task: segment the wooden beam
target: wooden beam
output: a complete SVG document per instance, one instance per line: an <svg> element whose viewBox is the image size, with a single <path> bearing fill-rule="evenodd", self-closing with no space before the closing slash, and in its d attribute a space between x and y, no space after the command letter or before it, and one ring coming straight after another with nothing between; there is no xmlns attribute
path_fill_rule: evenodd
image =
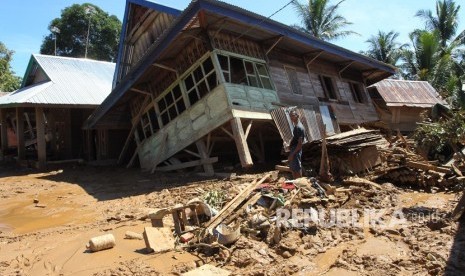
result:
<svg viewBox="0 0 465 276"><path fill-rule="evenodd" d="M306 63L307 69L309 68L307 67L321 55L325 52L323 51L319 51L311 60Z"/></svg>
<svg viewBox="0 0 465 276"><path fill-rule="evenodd" d="M246 129L245 136L246 141L247 139L249 134L252 126L253 121L251 120L250 120Z"/></svg>
<svg viewBox="0 0 465 276"><path fill-rule="evenodd" d="M206 164L210 164L214 163L218 161L218 157L214 157L210 158L207 158L207 159L191 161L178 164L171 165L162 167L155 168L155 171L169 171L182 169Z"/></svg>
<svg viewBox="0 0 465 276"><path fill-rule="evenodd" d="M36 107L35 110L36 123L37 139L37 144L38 164L38 168L40 169L44 169L46 165L46 151L45 130L45 125L43 108L41 107Z"/></svg>
<svg viewBox="0 0 465 276"><path fill-rule="evenodd" d="M151 95L150 93L139 89L133 88L129 89L132 91L146 95Z"/></svg>
<svg viewBox="0 0 465 276"><path fill-rule="evenodd" d="M196 157L201 158L200 154L198 154L192 151L185 149L184 150L184 151Z"/></svg>
<svg viewBox="0 0 465 276"><path fill-rule="evenodd" d="M271 50L285 37L283 36L279 36L278 38L266 52L266 55L268 55Z"/></svg>
<svg viewBox="0 0 465 276"><path fill-rule="evenodd" d="M340 77L341 73L351 66L354 62L355 64L355 61L352 61L350 62L346 65L340 70L338 70L340 71L338 72Z"/></svg>
<svg viewBox="0 0 465 276"><path fill-rule="evenodd" d="M175 73L177 77L178 76L179 77L178 71L175 69L165 65L158 63L153 63L153 66L158 67L162 69L164 69Z"/></svg>
<svg viewBox="0 0 465 276"><path fill-rule="evenodd" d="M233 139L235 139L233 134L226 129L227 128L222 127L221 128L227 135Z"/></svg>
<svg viewBox="0 0 465 276"><path fill-rule="evenodd" d="M200 155L201 161L204 162L202 165L207 176L213 176L214 174L214 170L212 164L210 163L205 162L209 157L207 149L205 144L203 140L201 139L195 142Z"/></svg>
<svg viewBox="0 0 465 276"><path fill-rule="evenodd" d="M247 168L245 167L250 167L254 164L253 163L244 132L240 118L235 117L230 121L233 132L234 138L238 152L242 167Z"/></svg>
<svg viewBox="0 0 465 276"><path fill-rule="evenodd" d="M150 98L151 97L147 95L144 99L141 105L142 108L140 109L138 114L134 117L132 121L134 122L130 131L127 137L124 145L118 158L117 164L121 164L123 158L125 153L129 146L129 142L132 140L133 136L134 133L137 128L138 122L144 111L148 101Z"/></svg>
<svg viewBox="0 0 465 276"><path fill-rule="evenodd" d="M17 148L18 160L24 160L25 158L25 150L24 129L24 111L22 107L17 107L16 110L16 121L17 127L16 125L16 130Z"/></svg>

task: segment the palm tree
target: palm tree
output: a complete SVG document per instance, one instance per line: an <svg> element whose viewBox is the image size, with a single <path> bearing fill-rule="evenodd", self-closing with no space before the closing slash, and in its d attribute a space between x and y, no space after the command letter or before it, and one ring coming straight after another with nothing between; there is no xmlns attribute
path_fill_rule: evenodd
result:
<svg viewBox="0 0 465 276"><path fill-rule="evenodd" d="M331 40L347 36L353 34L357 34L356 32L350 31L341 31L341 29L353 23L348 21L341 15L337 14L337 10L339 5L346 0L339 1L336 5L330 5L328 0L308 0L308 4L302 4L297 1L293 1L292 3L302 21L303 26L293 26L317 38L324 40Z"/></svg>
<svg viewBox="0 0 465 276"><path fill-rule="evenodd" d="M376 59L385 63L390 64L396 66L398 62L401 58L403 49L409 45L407 44L401 44L396 41L399 35L398 32L391 31L387 33L378 30L378 34L371 37L365 42L369 44L368 51L362 53L372 58Z"/></svg>
<svg viewBox="0 0 465 276"><path fill-rule="evenodd" d="M445 48L442 48L440 34L436 31L416 30L409 35L412 43L413 49L405 49L403 52L403 58L405 62L402 67L405 79L419 80L428 81L444 97L450 98L453 94L457 79L454 70L454 64L453 53L457 46L457 43L452 43Z"/></svg>
<svg viewBox="0 0 465 276"><path fill-rule="evenodd" d="M426 28L431 31L436 30L439 34L440 41L443 48L446 47L448 41L450 41L455 35L457 31L458 23L458 13L460 9L460 5L456 6L455 2L451 0L445 0L441 1L436 1L436 13L434 16L431 10L419 10L415 16L425 19Z"/></svg>

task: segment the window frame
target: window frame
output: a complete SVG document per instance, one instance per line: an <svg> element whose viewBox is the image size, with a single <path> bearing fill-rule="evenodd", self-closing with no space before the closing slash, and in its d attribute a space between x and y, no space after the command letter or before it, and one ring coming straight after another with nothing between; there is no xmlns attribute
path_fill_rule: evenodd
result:
<svg viewBox="0 0 465 276"><path fill-rule="evenodd" d="M339 94L337 91L337 86L334 81L333 77L326 75L318 75L319 77L320 83L324 93L326 97L329 101L339 101L340 99ZM327 82L328 81L331 87L328 87Z"/></svg>
<svg viewBox="0 0 465 276"><path fill-rule="evenodd" d="M287 77L291 88L292 93L296 95L303 95L303 92L302 87L299 80L296 68L290 66L286 66L285 64L284 68ZM296 80L295 78L296 83L292 81L292 79L289 73L291 71L293 71L295 74ZM296 93L296 89L298 90Z"/></svg>
<svg viewBox="0 0 465 276"><path fill-rule="evenodd" d="M366 95L363 84L354 82L349 82L349 86L352 96L353 100L357 103L365 103L367 102Z"/></svg>

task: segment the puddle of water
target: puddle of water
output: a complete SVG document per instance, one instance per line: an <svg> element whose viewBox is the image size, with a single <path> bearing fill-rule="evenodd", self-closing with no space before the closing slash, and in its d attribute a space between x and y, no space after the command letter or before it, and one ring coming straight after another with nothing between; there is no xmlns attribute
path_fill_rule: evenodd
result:
<svg viewBox="0 0 465 276"><path fill-rule="evenodd" d="M57 200L58 193L51 193L39 197L41 205L45 205L45 208L36 207L32 197L28 198L16 199L8 200L0 204L2 211L0 214L0 228L7 228L15 233L22 234L31 232L42 229L45 229L68 224L77 224L86 223L92 221L93 214L90 210L84 211L82 205L62 200Z"/></svg>

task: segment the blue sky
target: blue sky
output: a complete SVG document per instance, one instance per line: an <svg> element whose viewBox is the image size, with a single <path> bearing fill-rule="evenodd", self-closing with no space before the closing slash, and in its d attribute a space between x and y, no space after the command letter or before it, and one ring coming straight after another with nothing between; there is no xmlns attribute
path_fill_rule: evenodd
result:
<svg viewBox="0 0 465 276"><path fill-rule="evenodd" d="M98 6L110 14L116 15L122 21L125 5L125 0L89 0L85 1L75 0L0 0L0 41L4 43L8 49L15 51L12 66L14 72L19 76L23 76L32 53L38 53L43 39L49 32L48 25L52 19L60 16L61 10L75 3L81 3L90 2ZM347 0L339 7L339 13L353 23L349 29L358 32L362 36L353 36L331 42L337 45L358 52L367 48L366 40L380 30L387 32L393 30L400 33L399 42L408 44L408 33L414 29L423 27L422 21L414 16L419 9L435 9L436 0ZM289 0L256 0L252 1L227 0L223 1L238 6L268 17L289 2ZM292 6L288 6L271 18L275 20L287 24L298 24L299 20ZM189 4L190 0L150 0L158 3L182 10ZM459 16L459 30L465 30L465 5L462 5ZM455 0L459 4L462 0Z"/></svg>

